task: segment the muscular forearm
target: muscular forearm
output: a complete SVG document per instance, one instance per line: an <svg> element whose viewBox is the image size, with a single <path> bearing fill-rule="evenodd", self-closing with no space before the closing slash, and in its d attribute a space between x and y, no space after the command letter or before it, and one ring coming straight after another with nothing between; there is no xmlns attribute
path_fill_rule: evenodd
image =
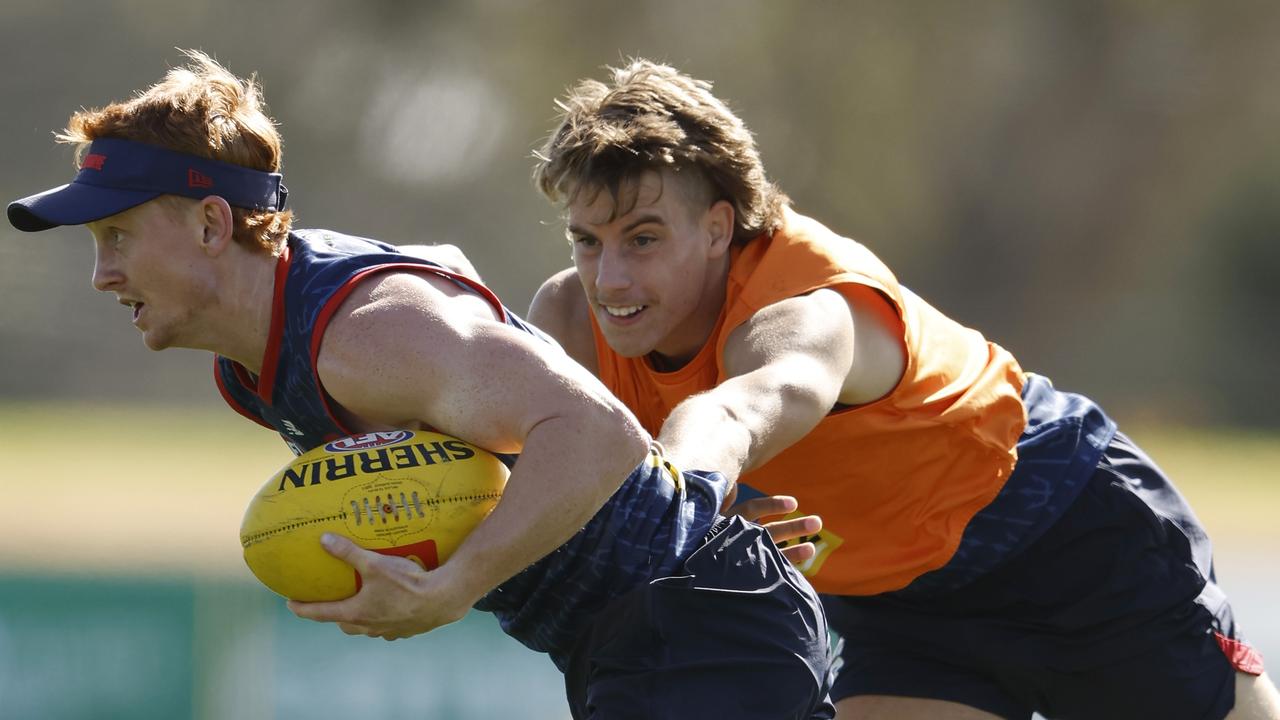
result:
<svg viewBox="0 0 1280 720"><path fill-rule="evenodd" d="M600 415L544 420L530 432L501 499L489 517L463 543L441 570L474 601L569 540L597 512L644 457L648 449L649 437L624 410L602 410Z"/></svg>
<svg viewBox="0 0 1280 720"><path fill-rule="evenodd" d="M812 430L830 407L833 393L809 383L791 381L795 374L783 369L765 369L729 379L712 390L688 398L674 409L663 426L658 439L678 467L718 470L734 483L739 475L761 466Z"/></svg>
<svg viewBox="0 0 1280 720"><path fill-rule="evenodd" d="M752 433L739 416L710 394L702 394L688 399L675 408L663 425L657 438L669 460L678 468L716 470L735 483L751 459Z"/></svg>
<svg viewBox="0 0 1280 720"><path fill-rule="evenodd" d="M809 433L838 401L853 362L854 331L844 298L833 291L825 290L771 304L731 333L720 354L726 378L712 389L687 399L671 411L658 438L678 465L719 470L735 482L740 474L758 468Z"/></svg>

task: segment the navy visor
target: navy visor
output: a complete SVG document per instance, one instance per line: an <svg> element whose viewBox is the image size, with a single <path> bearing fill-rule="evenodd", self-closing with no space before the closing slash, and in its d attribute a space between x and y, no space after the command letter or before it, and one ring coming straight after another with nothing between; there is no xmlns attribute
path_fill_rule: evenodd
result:
<svg viewBox="0 0 1280 720"><path fill-rule="evenodd" d="M242 166L178 152L157 146L116 138L101 138L93 141L82 160L80 170L72 182L10 203L7 208L8 221L19 230L29 232L40 231L63 225L80 225L117 214L164 194L200 199L213 195L221 196L231 206L262 211L284 210L287 194L281 174L258 171Z"/></svg>

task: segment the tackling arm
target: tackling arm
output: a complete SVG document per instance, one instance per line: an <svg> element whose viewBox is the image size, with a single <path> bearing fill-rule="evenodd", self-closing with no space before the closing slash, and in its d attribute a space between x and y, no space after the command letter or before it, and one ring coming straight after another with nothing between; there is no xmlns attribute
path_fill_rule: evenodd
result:
<svg viewBox="0 0 1280 720"><path fill-rule="evenodd" d="M713 389L692 396L674 408L664 424L658 438L675 462L689 467L715 467L735 481L741 473L760 466L811 431L838 401L854 360L854 323L845 299L832 290L821 290L807 295L786 299L764 308L729 335L723 355L727 379Z"/></svg>
<svg viewBox="0 0 1280 720"><path fill-rule="evenodd" d="M730 334L722 354L728 378L715 388L687 399L673 410L658 437L675 461L716 467L736 481L739 474L757 468L809 433L836 404L857 405L873 401L893 391L906 367L901 321L886 299L870 287L848 286L841 293L829 288L787 299L764 308ZM801 508L807 512L821 512L821 508ZM716 427L716 433L704 432L707 427Z"/></svg>

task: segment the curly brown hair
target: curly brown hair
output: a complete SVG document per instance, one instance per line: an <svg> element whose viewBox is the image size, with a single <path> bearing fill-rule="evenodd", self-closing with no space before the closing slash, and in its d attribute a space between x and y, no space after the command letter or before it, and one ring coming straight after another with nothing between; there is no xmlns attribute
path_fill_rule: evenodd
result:
<svg viewBox="0 0 1280 720"><path fill-rule="evenodd" d="M184 51L190 65L171 69L161 81L124 102L113 103L102 108L77 111L69 120L67 128L56 136L59 142L77 144L77 167L88 144L99 138L119 138L163 147L188 154L239 165L266 172L279 172L282 160L282 141L274 122L265 114L256 75L241 80L201 51ZM233 207L234 239L244 247L274 254L282 249L293 220L292 211L262 211Z"/></svg>
<svg viewBox="0 0 1280 720"><path fill-rule="evenodd" d="M620 206L620 188L647 172L668 169L682 175L689 171L701 177L710 189L710 201L729 200L735 209L734 241L741 243L779 228L789 198L767 178L751 132L724 102L711 93L711 83L687 76L673 67L635 58L624 67L610 67L612 85L589 79L581 81L556 103L561 113L558 125L535 156L534 183L550 201L566 207L582 193L610 192L615 201L615 215L631 209Z"/></svg>

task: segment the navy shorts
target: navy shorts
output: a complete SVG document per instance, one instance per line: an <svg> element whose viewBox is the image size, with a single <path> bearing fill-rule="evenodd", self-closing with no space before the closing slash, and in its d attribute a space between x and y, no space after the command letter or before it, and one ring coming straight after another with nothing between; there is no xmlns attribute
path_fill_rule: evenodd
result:
<svg viewBox="0 0 1280 720"><path fill-rule="evenodd" d="M823 596L832 627L844 637L832 698L874 694L938 699L966 704L1006 718L1029 719L1034 711L1055 719L1223 718L1234 704L1235 671L1261 673L1262 657L1246 644L1236 628L1227 599L1215 581L1209 540L1185 501L1152 461L1125 437L1117 433L1091 477L1059 519L1012 558L963 587L924 595L899 592L869 597Z"/></svg>
<svg viewBox="0 0 1280 720"><path fill-rule="evenodd" d="M679 575L659 579L619 597L593 619L570 653L565 673L567 696L575 720L701 719L719 717L771 720L831 719L835 711L828 697L831 658L826 621L819 598L804 578L782 557L762 527L734 518L721 521L704 546L690 556Z"/></svg>

